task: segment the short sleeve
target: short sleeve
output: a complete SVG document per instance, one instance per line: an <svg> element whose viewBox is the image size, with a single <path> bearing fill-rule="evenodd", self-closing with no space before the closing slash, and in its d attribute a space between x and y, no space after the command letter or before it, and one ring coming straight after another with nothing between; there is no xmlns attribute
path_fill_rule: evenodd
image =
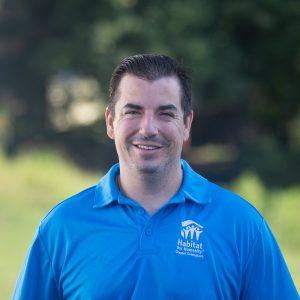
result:
<svg viewBox="0 0 300 300"><path fill-rule="evenodd" d="M242 295L240 299L247 300L264 300L262 299L279 300L285 299L294 300L299 300L299 296L278 245L267 223L263 220L260 230L250 251L247 263L244 270L243 277Z"/></svg>
<svg viewBox="0 0 300 300"><path fill-rule="evenodd" d="M48 253L39 234L39 231L37 231L34 238L26 258L24 262L18 278L12 298L12 300L23 300L34 299L53 300L60 299L52 268Z"/></svg>

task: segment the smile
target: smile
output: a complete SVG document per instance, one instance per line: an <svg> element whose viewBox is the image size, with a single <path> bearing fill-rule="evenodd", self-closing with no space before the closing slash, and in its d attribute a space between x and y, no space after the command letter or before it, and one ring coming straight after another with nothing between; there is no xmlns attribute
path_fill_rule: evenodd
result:
<svg viewBox="0 0 300 300"><path fill-rule="evenodd" d="M134 145L136 148L144 150L154 150L162 148L158 146L146 145Z"/></svg>

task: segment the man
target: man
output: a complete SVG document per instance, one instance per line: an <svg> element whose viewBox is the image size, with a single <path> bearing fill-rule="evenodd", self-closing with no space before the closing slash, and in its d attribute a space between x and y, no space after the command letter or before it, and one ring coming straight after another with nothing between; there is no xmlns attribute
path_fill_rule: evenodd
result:
<svg viewBox="0 0 300 300"><path fill-rule="evenodd" d="M107 134L115 142L119 161L98 184L70 198L56 206L41 222L19 277L13 299L85 299L249 299L300 299L274 237L262 216L245 200L211 183L193 171L186 162L180 159L183 143L188 139L193 117L191 106L191 84L187 73L170 57L159 55L136 55L123 60L113 73L110 86L110 103L106 111Z"/></svg>

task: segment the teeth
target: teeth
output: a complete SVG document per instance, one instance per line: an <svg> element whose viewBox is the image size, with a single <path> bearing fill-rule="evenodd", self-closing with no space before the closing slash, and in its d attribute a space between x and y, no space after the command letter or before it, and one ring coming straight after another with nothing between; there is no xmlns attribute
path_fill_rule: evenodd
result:
<svg viewBox="0 0 300 300"><path fill-rule="evenodd" d="M153 150L158 148L159 147L151 146L141 145L137 145L138 148L146 150Z"/></svg>

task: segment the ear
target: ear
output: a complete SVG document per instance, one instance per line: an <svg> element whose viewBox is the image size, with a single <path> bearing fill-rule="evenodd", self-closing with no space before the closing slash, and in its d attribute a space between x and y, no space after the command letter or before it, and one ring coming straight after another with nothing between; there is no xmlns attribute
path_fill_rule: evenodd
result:
<svg viewBox="0 0 300 300"><path fill-rule="evenodd" d="M193 111L191 111L187 118L185 123L184 126L185 126L184 131L184 142L188 141L190 134L191 127L193 119Z"/></svg>
<svg viewBox="0 0 300 300"><path fill-rule="evenodd" d="M114 139L114 133L113 118L112 113L108 107L107 107L105 112L106 126L107 130L107 134L109 138Z"/></svg>

